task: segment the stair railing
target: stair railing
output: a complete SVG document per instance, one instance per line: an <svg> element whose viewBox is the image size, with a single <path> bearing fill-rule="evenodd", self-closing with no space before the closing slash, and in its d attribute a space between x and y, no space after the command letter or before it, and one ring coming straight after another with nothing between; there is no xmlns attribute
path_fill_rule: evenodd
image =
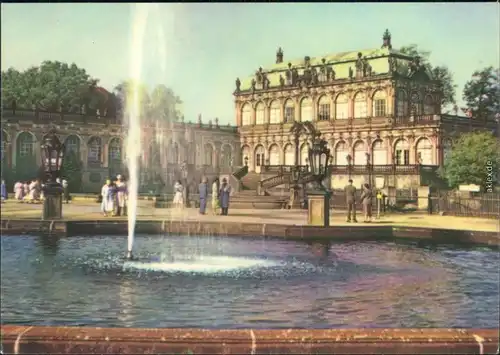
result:
<svg viewBox="0 0 500 355"><path fill-rule="evenodd" d="M237 170L233 173L229 175L229 181L230 185L235 193L240 191L243 189L243 185L241 179L248 174L248 166L246 165Z"/></svg>

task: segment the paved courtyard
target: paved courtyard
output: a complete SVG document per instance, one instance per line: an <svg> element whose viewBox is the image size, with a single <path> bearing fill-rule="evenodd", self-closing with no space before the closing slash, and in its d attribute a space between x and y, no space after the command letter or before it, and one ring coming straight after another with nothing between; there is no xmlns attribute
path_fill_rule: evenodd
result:
<svg viewBox="0 0 500 355"><path fill-rule="evenodd" d="M210 215L210 209L208 215L199 215L198 210L193 208L181 210L163 208L159 209L153 208L151 201L139 201L138 219L144 220L148 219L173 220L236 222L296 225L307 225L307 211L301 210L269 210L247 209L229 209L229 216ZM414 212L405 214L392 214L383 216L378 220L374 220L370 225L391 225L466 230L470 230L500 232L500 220L465 217L443 216L436 215L430 216L423 213ZM78 202L63 206L63 218L70 220L93 220L108 219L119 220L126 217L104 217L100 212L100 204L93 202ZM42 204L29 204L19 203L11 200L1 204L1 219L37 219L41 217L42 209ZM338 211L331 214L331 225L351 225L345 222L345 212ZM358 221L363 219L359 214Z"/></svg>

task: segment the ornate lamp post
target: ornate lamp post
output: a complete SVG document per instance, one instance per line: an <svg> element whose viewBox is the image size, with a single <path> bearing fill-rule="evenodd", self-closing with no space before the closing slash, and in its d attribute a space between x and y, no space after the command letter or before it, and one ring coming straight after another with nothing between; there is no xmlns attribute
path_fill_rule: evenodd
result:
<svg viewBox="0 0 500 355"><path fill-rule="evenodd" d="M65 146L61 143L56 134L55 129L52 129L45 137L42 146L42 166L44 174L44 178L45 184L43 188L44 196L43 213L42 220L58 219L62 219L62 195L63 189L60 183L56 181L60 174L62 167L65 150Z"/></svg>
<svg viewBox="0 0 500 355"><path fill-rule="evenodd" d="M313 144L309 151L309 164L310 172L314 178L315 182L315 190L308 192L308 223L314 225L329 226L330 204L330 191L324 187L323 182L327 174L328 168L330 161L330 150L327 146L327 142L323 139L319 139L315 139Z"/></svg>
<svg viewBox="0 0 500 355"><path fill-rule="evenodd" d="M184 161L181 165L180 169L181 169L182 176L184 189L183 192L183 197L185 205L185 207L189 207L190 203L189 202L189 195L188 176L188 165L186 161Z"/></svg>

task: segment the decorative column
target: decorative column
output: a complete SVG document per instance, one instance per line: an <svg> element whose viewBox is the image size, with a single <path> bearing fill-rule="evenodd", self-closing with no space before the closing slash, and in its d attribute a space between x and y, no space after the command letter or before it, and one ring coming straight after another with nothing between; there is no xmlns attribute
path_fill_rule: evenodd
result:
<svg viewBox="0 0 500 355"><path fill-rule="evenodd" d="M270 124L270 105L269 107L270 102L268 102L267 104L266 102L265 109L265 115L264 120L265 124Z"/></svg>
<svg viewBox="0 0 500 355"><path fill-rule="evenodd" d="M348 93L348 119L353 119L354 117L354 100L353 96L352 91Z"/></svg>
<svg viewBox="0 0 500 355"><path fill-rule="evenodd" d="M251 124L254 125L256 124L256 104L254 103L251 105L252 109L252 120Z"/></svg>
<svg viewBox="0 0 500 355"><path fill-rule="evenodd" d="M374 92L370 90L369 90L366 95L367 95L367 116L369 117L373 117L374 114L373 109L373 96Z"/></svg>
<svg viewBox="0 0 500 355"><path fill-rule="evenodd" d="M235 105L235 110L236 124L239 128L240 127L242 122L241 121L241 104L240 102L236 102Z"/></svg>
<svg viewBox="0 0 500 355"><path fill-rule="evenodd" d="M335 93L333 90L330 94L330 120L335 120L336 118L336 112L335 95L334 97Z"/></svg>

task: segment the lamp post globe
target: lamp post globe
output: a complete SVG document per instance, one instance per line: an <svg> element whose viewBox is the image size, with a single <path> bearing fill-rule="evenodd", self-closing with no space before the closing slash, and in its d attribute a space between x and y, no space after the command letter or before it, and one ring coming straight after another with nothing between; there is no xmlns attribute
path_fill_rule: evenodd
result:
<svg viewBox="0 0 500 355"><path fill-rule="evenodd" d="M62 144L57 136L55 129L51 129L44 138L41 148L42 165L43 175L42 180L44 183L43 188L44 196L43 211L42 220L62 219L62 197L63 189L62 185L58 182L58 178L60 177L62 168L65 151L65 146Z"/></svg>

